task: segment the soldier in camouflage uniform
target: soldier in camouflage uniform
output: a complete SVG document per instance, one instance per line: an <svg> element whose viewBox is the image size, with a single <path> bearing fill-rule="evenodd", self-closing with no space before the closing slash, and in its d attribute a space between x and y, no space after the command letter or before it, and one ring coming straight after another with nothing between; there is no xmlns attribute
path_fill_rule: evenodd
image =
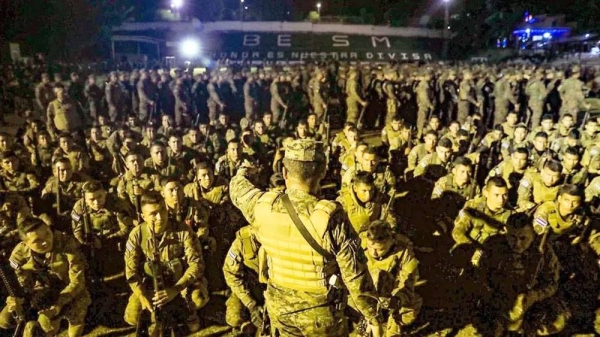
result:
<svg viewBox="0 0 600 337"><path fill-rule="evenodd" d="M387 222L390 227L395 229L397 226L397 220L393 210L386 209L389 201L389 196L379 192L375 186L373 176L367 172L361 171L353 177L350 188L342 190L337 200L348 215L350 221L355 231L358 233L365 231L371 222L380 219L385 215L385 219L381 219Z"/></svg>
<svg viewBox="0 0 600 337"><path fill-rule="evenodd" d="M37 190L40 184L36 176L33 172L27 172L21 167L19 159L13 151L2 151L0 154L0 181L2 185L0 187L3 194L9 191L18 192L26 195Z"/></svg>
<svg viewBox="0 0 600 337"><path fill-rule="evenodd" d="M523 214L516 214L507 222L505 235L495 236L489 239L483 247L484 252L476 274L477 285L480 290L478 300L482 303L484 310L478 310L472 324L460 331L457 336L464 337L503 336L513 333L529 335L546 335L555 333L561 330L560 324L561 316L559 310L561 306L558 297L554 296L558 288L559 274L559 262L552 248L548 247L542 254L538 251L539 242L536 238L529 217ZM540 266L540 260L545 261Z"/></svg>
<svg viewBox="0 0 600 337"><path fill-rule="evenodd" d="M58 146L53 154L53 161L60 157L68 158L71 163L72 168L77 172L89 173L90 167L90 161L89 154L82 149L74 143L73 137L68 133L61 133L58 137Z"/></svg>
<svg viewBox="0 0 600 337"><path fill-rule="evenodd" d="M567 113L574 116L578 116L579 111L585 109L589 109L590 105L585 102L585 98L583 90L583 82L579 79L580 75L580 66L574 66L571 70L571 76L562 82L558 88L558 91L562 100L562 104L560 110L560 117Z"/></svg>
<svg viewBox="0 0 600 337"><path fill-rule="evenodd" d="M74 172L68 159L64 158L59 158L54 161L53 168L53 176L48 179L41 193L42 200L48 200L52 195L54 211L52 214L56 214L60 218L67 216L77 200L82 197L82 185L87 181L91 179L88 176L79 172ZM57 195L58 190L60 194L60 214L56 213L57 207L56 203L58 202ZM50 213L49 208L44 210Z"/></svg>
<svg viewBox="0 0 600 337"><path fill-rule="evenodd" d="M349 188L352 180L360 171L369 173L373 176L375 185L380 193L387 194L391 193L394 188L396 187L397 179L390 169L389 165L381 163L375 148L369 146L362 154L357 166L353 169L348 169L342 178L342 188Z"/></svg>
<svg viewBox="0 0 600 337"><path fill-rule="evenodd" d="M260 246L250 226L245 226L236 233L236 237L227 254L225 262L223 265L223 271L227 285L230 287L232 293L226 303L226 310L225 319L228 325L245 332L245 328L248 324L249 319L255 327L260 329L263 323L264 307L264 298L263 294L265 287L259 283L259 250Z"/></svg>
<svg viewBox="0 0 600 337"><path fill-rule="evenodd" d="M475 86L473 82L473 77L472 73L467 71L463 73L463 79L460 84L458 98L459 98L458 105L458 112L457 119L462 125L466 120L470 113L472 104L475 108L479 108L482 102L478 102L476 93L477 91Z"/></svg>
<svg viewBox="0 0 600 337"><path fill-rule="evenodd" d="M151 191L159 189L160 186L159 177L156 172L142 165L142 157L138 154L134 152L130 152L125 157L126 172L119 178L117 189L117 194L123 201L128 202L132 205L136 205L136 199L146 191ZM137 213L141 211L136 208Z"/></svg>
<svg viewBox="0 0 600 337"><path fill-rule="evenodd" d="M68 337L75 337L83 335L86 313L91 300L85 284L85 261L74 238L58 231L54 231L38 218L28 218L19 225L19 236L21 241L13 250L9 260L10 266L14 269L20 285L24 290L33 308L38 311L37 321L42 330L49 336L58 334L62 318L68 321ZM23 312L23 298L7 297L7 305L0 313L0 328L9 329L16 324L12 313Z"/></svg>
<svg viewBox="0 0 600 337"><path fill-rule="evenodd" d="M48 105L55 99L55 95L52 86L50 82L50 77L48 73L42 73L41 77L41 81L35 88L36 106L41 116L46 117L46 113L48 109Z"/></svg>
<svg viewBox="0 0 600 337"><path fill-rule="evenodd" d="M540 172L534 171L526 172L520 183L518 191L518 197L517 206L520 211L528 211L544 202L555 200L560 186L560 182L562 178L562 173L563 167L559 162L552 160L548 160L543 166Z"/></svg>
<svg viewBox="0 0 600 337"><path fill-rule="evenodd" d="M402 330L414 322L421 308L422 300L415 290L415 284L419 277L418 264L412 244L408 238L396 233L384 221L374 221L368 226L366 231L361 234L362 247L368 260L367 265L376 288L379 303L379 308L387 319L385 336L391 337L402 336Z"/></svg>
<svg viewBox="0 0 600 337"><path fill-rule="evenodd" d="M359 85L357 75L358 77L358 72L354 70L349 72L345 90L346 95L347 117L346 122L355 124L358 122L360 111L359 107L361 106L365 107L368 103L360 96L362 96L359 91L360 86ZM363 123L362 119L360 122Z"/></svg>
<svg viewBox="0 0 600 337"><path fill-rule="evenodd" d="M506 203L508 199L508 188L505 181L497 176L488 180L484 189L482 197L476 198L467 202L456 218L452 232L452 237L456 243L455 247L459 245L467 244L473 245L476 250L471 261L473 265L477 266L483 252L480 247L492 236L506 233L506 224L513 211L507 207Z"/></svg>
<svg viewBox="0 0 600 337"><path fill-rule="evenodd" d="M434 152L425 156L419 163L414 170L413 176L416 177L423 176L432 180L435 181L447 174L449 164L452 162L451 158L453 153L452 146L452 142L448 139L441 139L438 143Z"/></svg>
<svg viewBox="0 0 600 337"><path fill-rule="evenodd" d="M184 177L187 172L178 166L175 160L171 160L167 153L165 145L161 142L158 141L153 143L150 149L151 157L144 161L144 167L152 171L153 173L162 177L177 177L179 178Z"/></svg>
<svg viewBox="0 0 600 337"><path fill-rule="evenodd" d="M587 185L589 175L587 169L581 165L581 154L576 147L568 147L565 151L562 159L564 182L564 184L570 184L577 185L581 187Z"/></svg>
<svg viewBox="0 0 600 337"><path fill-rule="evenodd" d="M161 197L155 191L142 195L141 202L142 215L144 222L132 230L127 241L125 253L125 278L133 293L130 297L124 315L125 322L135 327L143 310L154 312L154 308L160 308L177 299L184 299L185 303L176 307L171 306L166 314L173 315L175 320L181 323L186 323L191 333L198 331L200 327L199 318L196 311L204 306L209 301L206 281L203 277L204 269L204 262L201 249L197 237L185 223L173 221L169 218L167 209ZM165 276L165 288L155 292L150 281L153 276L149 264L157 254L160 261L153 261L161 265Z"/></svg>
<svg viewBox="0 0 600 337"><path fill-rule="evenodd" d="M325 176L325 155L321 145L311 140L296 140L286 145L284 164L287 172L285 195L274 192L261 192L246 178L255 168L243 167L231 181L231 199L252 225L267 260L262 265L268 266L267 289L265 293L267 311L271 319L272 333L289 336L344 336L348 334L344 312L345 300L337 295L343 296L346 290L335 291L341 284L340 276L329 272L324 266L330 263L338 266L348 292L354 302L354 307L365 316L374 337L382 336L383 317L376 312L377 302L367 294L374 289L370 275L365 274L366 260L360 246L360 241L339 205L329 201L317 199L314 195L318 192L320 180ZM316 240L314 249L294 228L293 214L297 214L302 222L312 221L308 235ZM295 255L310 256L309 261L298 264Z"/></svg>
<svg viewBox="0 0 600 337"><path fill-rule="evenodd" d="M543 112L546 99L548 93L545 84L542 80L545 78L544 69L537 69L533 78L528 81L526 89L526 93L528 97L528 107L530 115L530 124L532 128L536 128L540 123Z"/></svg>
<svg viewBox="0 0 600 337"><path fill-rule="evenodd" d="M467 201L475 198L481 193L480 188L472 177L473 172L473 163L469 158L463 157L458 157L453 161L451 172L441 178L435 183L431 198L435 203L433 208L440 212L435 215L436 223L444 233L447 233L458 213Z"/></svg>
<svg viewBox="0 0 600 337"><path fill-rule="evenodd" d="M488 173L488 179L494 177L500 177L506 181L509 189L509 205L515 206L517 203L517 189L522 178L529 168L529 163L528 161L529 153L526 147L518 147L513 151L511 155L501 162Z"/></svg>
<svg viewBox="0 0 600 337"><path fill-rule="evenodd" d="M438 140L438 135L432 131L425 134L423 143L418 144L412 148L408 155L408 163L406 171L407 172L413 171L424 157L435 152Z"/></svg>

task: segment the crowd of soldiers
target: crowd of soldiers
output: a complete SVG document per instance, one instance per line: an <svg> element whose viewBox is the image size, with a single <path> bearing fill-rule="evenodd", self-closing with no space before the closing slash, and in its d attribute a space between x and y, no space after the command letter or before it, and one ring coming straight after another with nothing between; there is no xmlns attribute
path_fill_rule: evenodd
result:
<svg viewBox="0 0 600 337"><path fill-rule="evenodd" d="M6 126L0 135L0 277L5 287L6 305L0 313L1 329L16 329L15 336L56 335L65 319L69 336L79 336L92 330L108 309L102 303L123 300L125 308L119 324L135 326L136 335L192 334L212 323L211 303L226 297L224 314L215 319L229 326L233 335L311 336L424 336L442 331L459 336L545 335L600 331L598 199L600 195L600 118L593 113L600 72L574 65L566 69L527 66L359 65L331 63L291 67L219 67L210 70L150 69L112 72L98 85L98 74L71 73L67 82L60 71L49 74L46 67L3 66L0 76L2 114L19 114L19 125ZM336 120L342 131L330 136Z"/></svg>

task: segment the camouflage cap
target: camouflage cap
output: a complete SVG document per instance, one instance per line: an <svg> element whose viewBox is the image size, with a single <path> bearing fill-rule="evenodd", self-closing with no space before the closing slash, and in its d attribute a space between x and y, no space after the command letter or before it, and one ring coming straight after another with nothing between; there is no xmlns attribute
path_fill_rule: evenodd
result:
<svg viewBox="0 0 600 337"><path fill-rule="evenodd" d="M285 158L298 161L308 162L312 162L316 161L323 162L325 161L325 155L324 150L323 143L310 139L298 139L285 144Z"/></svg>

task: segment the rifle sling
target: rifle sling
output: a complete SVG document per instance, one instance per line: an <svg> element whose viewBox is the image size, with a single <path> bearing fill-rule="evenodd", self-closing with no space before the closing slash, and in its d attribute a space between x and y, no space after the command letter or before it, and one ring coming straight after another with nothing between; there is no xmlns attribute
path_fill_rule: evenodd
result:
<svg viewBox="0 0 600 337"><path fill-rule="evenodd" d="M300 233L309 245L319 254L329 260L334 260L335 256L327 251L317 243L305 226L301 219L299 217L287 194L282 194L281 197L283 204L291 218L296 227Z"/></svg>

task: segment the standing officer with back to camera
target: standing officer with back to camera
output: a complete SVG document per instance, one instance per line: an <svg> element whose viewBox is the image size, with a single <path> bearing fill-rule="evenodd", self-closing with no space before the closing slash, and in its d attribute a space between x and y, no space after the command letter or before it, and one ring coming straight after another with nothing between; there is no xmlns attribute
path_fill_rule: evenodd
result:
<svg viewBox="0 0 600 337"><path fill-rule="evenodd" d="M366 259L360 247L360 240L339 204L325 200L320 200L316 197L326 168L325 156L322 143L311 140L296 140L286 144L284 164L285 193L260 191L247 177L256 169L246 162L232 180L230 186L231 199L252 225L263 249L261 266L267 266L267 289L265 293L266 305L271 321L272 333L284 336L344 336L348 335L344 310L347 295L368 322L374 336L381 336L383 317L376 311L377 303L372 296L374 288L366 266Z"/></svg>

